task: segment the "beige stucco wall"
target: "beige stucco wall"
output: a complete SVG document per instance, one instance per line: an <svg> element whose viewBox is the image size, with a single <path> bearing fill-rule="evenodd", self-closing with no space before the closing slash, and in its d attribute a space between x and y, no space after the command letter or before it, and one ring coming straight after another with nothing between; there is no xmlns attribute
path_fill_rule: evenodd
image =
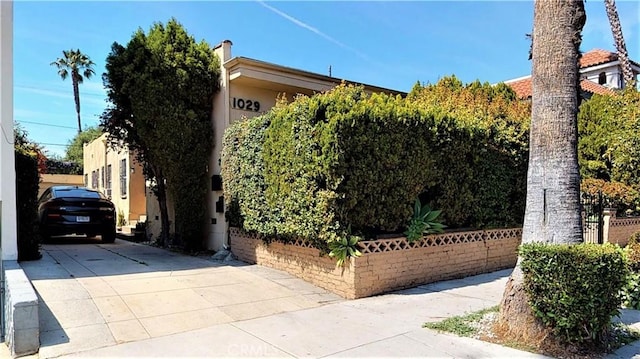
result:
<svg viewBox="0 0 640 359"><path fill-rule="evenodd" d="M84 186L83 175L56 174L41 174L40 177L39 189L38 198L47 189L52 186L60 185L79 186Z"/></svg>
<svg viewBox="0 0 640 359"><path fill-rule="evenodd" d="M145 184L144 177L141 165L135 161L133 154L125 147L116 149L107 147L105 133L101 137L84 146L84 162L83 175L87 182L85 185L89 188L96 189L109 196L116 208L117 213L123 213L126 221L128 225L133 225L146 216L146 207ZM120 165L122 159L126 159L126 194L122 195L120 180ZM107 190L107 174L109 166L111 164L111 191L110 196ZM98 172L98 183L96 187L92 182L92 171ZM103 172L105 173L103 182Z"/></svg>

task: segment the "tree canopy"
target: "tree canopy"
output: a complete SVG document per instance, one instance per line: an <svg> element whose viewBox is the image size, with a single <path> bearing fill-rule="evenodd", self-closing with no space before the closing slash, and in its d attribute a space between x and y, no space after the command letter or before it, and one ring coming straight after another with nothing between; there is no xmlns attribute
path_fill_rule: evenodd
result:
<svg viewBox="0 0 640 359"><path fill-rule="evenodd" d="M92 141L99 137L103 134L102 128L98 127L89 127L83 131L78 133L69 141L67 146L64 160L66 161L73 162L82 166L83 164L83 145Z"/></svg>
<svg viewBox="0 0 640 359"><path fill-rule="evenodd" d="M123 142L136 152L139 160L144 163L147 177L155 180L163 225L162 242L167 235L166 190L174 197L176 233L176 240L192 250L201 247L206 214L207 172L213 144L213 130L210 118L214 94L219 90L220 62L210 45L204 41L196 42L173 17L167 24L154 23L146 34L141 28L135 32L125 47L115 42L106 62L107 72L102 76L110 104L102 116L102 125L109 134L111 143Z"/></svg>
<svg viewBox="0 0 640 359"><path fill-rule="evenodd" d="M640 92L633 88L629 88L620 94L608 95L595 95L581 105L578 124L579 134L579 158L582 177L620 182L640 191L640 139L637 135L640 131Z"/></svg>

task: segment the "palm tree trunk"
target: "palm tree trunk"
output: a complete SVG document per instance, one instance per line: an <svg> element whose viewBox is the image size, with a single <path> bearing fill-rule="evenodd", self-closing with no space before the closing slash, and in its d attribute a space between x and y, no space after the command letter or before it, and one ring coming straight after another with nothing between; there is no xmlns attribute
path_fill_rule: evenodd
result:
<svg viewBox="0 0 640 359"><path fill-rule="evenodd" d="M79 134L82 130L81 125L80 110L79 89L79 81L78 79L79 75L74 71L72 73L72 81L74 96L78 125L78 132Z"/></svg>
<svg viewBox="0 0 640 359"><path fill-rule="evenodd" d="M605 0L605 6L617 51L622 71L623 79L623 89L629 86L634 87L635 85L635 81L624 38L620 21L615 3L615 0Z"/></svg>
<svg viewBox="0 0 640 359"><path fill-rule="evenodd" d="M583 0L536 0L534 6L534 24L532 54L532 112L526 206L522 242L577 243L582 242L582 221L580 213L579 192L580 181L577 154L577 116L579 97L578 87L579 81L578 63L582 29L586 20ZM501 331L511 337L536 344L547 337L546 329L533 317L523 285L523 277L518 263L507 284L501 306L499 325Z"/></svg>

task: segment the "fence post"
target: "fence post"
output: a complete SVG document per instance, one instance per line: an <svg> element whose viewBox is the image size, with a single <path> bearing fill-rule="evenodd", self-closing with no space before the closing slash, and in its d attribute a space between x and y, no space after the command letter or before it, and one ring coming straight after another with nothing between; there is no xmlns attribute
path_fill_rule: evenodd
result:
<svg viewBox="0 0 640 359"><path fill-rule="evenodd" d="M598 244L602 244L604 243L603 238L603 226L604 228L603 214L604 210L603 205L603 200L602 191L598 191L598 206L597 217L598 221L597 238L597 242Z"/></svg>

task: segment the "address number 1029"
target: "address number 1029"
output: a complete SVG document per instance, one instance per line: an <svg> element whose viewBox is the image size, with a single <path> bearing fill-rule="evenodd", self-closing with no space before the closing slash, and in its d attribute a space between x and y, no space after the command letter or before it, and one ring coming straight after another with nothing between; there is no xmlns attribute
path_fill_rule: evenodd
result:
<svg viewBox="0 0 640 359"><path fill-rule="evenodd" d="M248 111L252 111L259 112L260 108L260 104L258 101L247 99L237 98L233 97L232 100L232 106L234 109L238 109Z"/></svg>

